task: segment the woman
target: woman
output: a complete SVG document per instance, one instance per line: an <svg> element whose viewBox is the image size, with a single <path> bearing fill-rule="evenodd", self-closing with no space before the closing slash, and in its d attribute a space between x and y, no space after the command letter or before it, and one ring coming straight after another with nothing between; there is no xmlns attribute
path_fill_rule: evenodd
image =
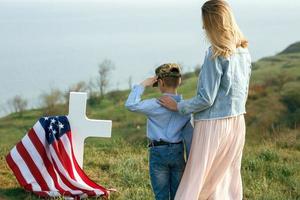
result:
<svg viewBox="0 0 300 200"><path fill-rule="evenodd" d="M203 27L211 44L201 69L196 96L190 99L177 103L167 96L163 96L160 100L161 104L167 108L183 114L194 113L195 126L190 156L187 163L185 171L175 198L177 200L205 200L209 199L222 200L238 200L242 199L242 183L240 170L241 166L242 153L245 139L245 123L244 119L245 107L248 94L248 88L251 71L251 59L247 48L248 43L237 25L229 5L224 0L209 0L202 7L202 15Z"/></svg>

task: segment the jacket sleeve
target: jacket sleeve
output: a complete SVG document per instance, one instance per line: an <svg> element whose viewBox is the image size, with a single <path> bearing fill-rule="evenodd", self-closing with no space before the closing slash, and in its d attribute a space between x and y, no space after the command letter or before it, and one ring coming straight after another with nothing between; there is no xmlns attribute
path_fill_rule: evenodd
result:
<svg viewBox="0 0 300 200"><path fill-rule="evenodd" d="M246 90L245 99L245 103L247 101L249 93L249 87L250 79L252 72L252 63L251 65L250 63L249 70L249 74L248 72L249 75L247 81ZM251 63L251 61L249 62Z"/></svg>
<svg viewBox="0 0 300 200"><path fill-rule="evenodd" d="M219 58L212 58L212 51L213 50L209 49L209 53L206 56L200 74L198 86L197 91L197 95L194 97L190 99L181 102L177 104L177 106L179 113L183 114L187 114L199 112L208 108L212 106L217 95L219 88L223 71L222 68Z"/></svg>
<svg viewBox="0 0 300 200"><path fill-rule="evenodd" d="M152 115L156 114L157 110L156 108L161 106L158 104L156 99L143 100L142 102L141 97L143 95L145 88L141 85L134 85L132 89L125 104L125 106L129 111L141 113L148 115Z"/></svg>

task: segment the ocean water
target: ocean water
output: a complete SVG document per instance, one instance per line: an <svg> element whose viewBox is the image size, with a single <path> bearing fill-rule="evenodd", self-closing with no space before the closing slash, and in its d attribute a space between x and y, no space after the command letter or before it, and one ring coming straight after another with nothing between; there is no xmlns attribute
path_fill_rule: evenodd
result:
<svg viewBox="0 0 300 200"><path fill-rule="evenodd" d="M110 89L123 89L128 88L128 80L131 75L134 83L138 83L147 77L153 75L155 66L165 62L179 62L183 64L185 71L192 71L195 65L202 63L204 54L209 45L202 29L200 8L204 1L195 1L181 2L174 0L144 2L135 0L93 1L50 0L32 1L0 0L0 116L7 114L7 101L17 95L21 95L29 101L30 107L40 106L40 94L49 92L50 88L58 88L64 91L72 84L82 81L88 81L97 77L98 66L105 58L110 59L114 62L116 67L110 77ZM239 25L249 40L253 61L265 56L276 54L292 43L300 40L300 2L296 0L258 1L232 1L228 1L232 6Z"/></svg>

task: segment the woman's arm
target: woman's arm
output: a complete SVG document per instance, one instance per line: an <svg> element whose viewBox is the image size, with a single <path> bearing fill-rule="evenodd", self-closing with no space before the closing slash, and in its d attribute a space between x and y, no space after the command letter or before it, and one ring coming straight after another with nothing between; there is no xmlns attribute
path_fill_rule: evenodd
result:
<svg viewBox="0 0 300 200"><path fill-rule="evenodd" d="M171 99L164 97L160 98L160 103L164 106L172 110L176 110L183 114L188 114L192 113L199 112L208 108L213 105L215 99L220 85L222 74L222 66L218 58L211 58L212 53L210 49L210 51L206 57L199 76L200 76L198 87L197 96L187 100L184 100L176 104L176 102L171 102Z"/></svg>

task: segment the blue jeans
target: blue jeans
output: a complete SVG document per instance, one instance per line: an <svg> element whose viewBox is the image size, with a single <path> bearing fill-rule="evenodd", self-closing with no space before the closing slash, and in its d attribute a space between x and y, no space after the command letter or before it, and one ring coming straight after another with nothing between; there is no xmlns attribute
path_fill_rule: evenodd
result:
<svg viewBox="0 0 300 200"><path fill-rule="evenodd" d="M185 168L184 151L184 147L182 143L180 144L175 144L156 146L149 148L149 163L150 177L152 188L154 192L156 200L173 200L175 196L178 187Z"/></svg>

